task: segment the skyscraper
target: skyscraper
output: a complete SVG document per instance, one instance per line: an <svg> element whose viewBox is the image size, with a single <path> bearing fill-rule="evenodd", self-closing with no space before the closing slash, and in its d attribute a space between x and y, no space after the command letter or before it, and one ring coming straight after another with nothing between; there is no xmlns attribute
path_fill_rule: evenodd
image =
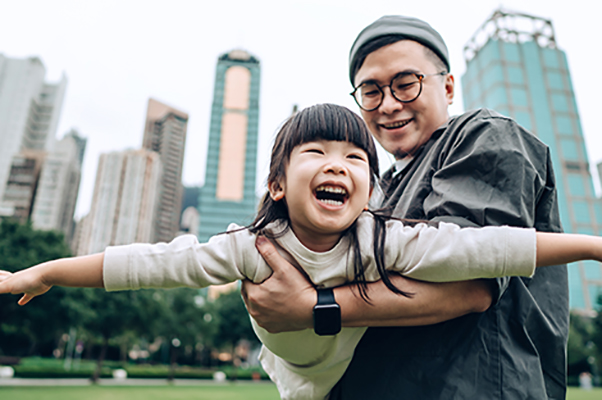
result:
<svg viewBox="0 0 602 400"><path fill-rule="evenodd" d="M38 229L63 231L67 241L71 240L74 222L73 217L78 195L83 157L87 139L81 138L76 130L72 130L54 145L54 150L49 152L43 163L31 215L33 226Z"/></svg>
<svg viewBox="0 0 602 400"><path fill-rule="evenodd" d="M211 117L205 181L201 191L199 209L200 216L199 235L200 242L207 241L210 236L226 230L229 223L247 224L251 222L256 212L256 196L255 192L259 107L260 63L258 59L244 50L233 50L220 56L217 61Z"/></svg>
<svg viewBox="0 0 602 400"><path fill-rule="evenodd" d="M513 118L536 135L549 146L556 176L561 221L566 232L600 235L602 231L602 205L595 197L580 121L565 53L557 45L552 21L534 16L497 10L479 29L465 47L466 72L462 77L462 91L466 110L485 106ZM569 267L570 303L571 308L590 310L596 306L597 295L602 294L602 267L596 262L581 262Z"/></svg>
<svg viewBox="0 0 602 400"><path fill-rule="evenodd" d="M11 166L13 156L22 150L52 150L63 102L67 81L64 75L59 82L52 84L44 81L46 70L39 58L33 57L22 59L13 59L0 54L0 199L2 199L5 186Z"/></svg>
<svg viewBox="0 0 602 400"><path fill-rule="evenodd" d="M35 150L25 150L13 156L11 165L2 200L2 215L14 217L22 223L28 221L31 215L33 203L35 199L41 170L46 156L45 151Z"/></svg>
<svg viewBox="0 0 602 400"><path fill-rule="evenodd" d="M161 176L161 165L160 156L155 152L141 149L101 154L99 161L97 174L90 213L85 217L77 249L77 255L84 255L102 251L108 246L152 241L158 200L158 193Z"/></svg>
<svg viewBox="0 0 602 400"><path fill-rule="evenodd" d="M187 129L188 115L183 112L152 99L149 98L142 148L158 153L161 159L162 171L158 194L159 198L157 207L153 241L169 242L175 237L179 229L182 193L182 172Z"/></svg>

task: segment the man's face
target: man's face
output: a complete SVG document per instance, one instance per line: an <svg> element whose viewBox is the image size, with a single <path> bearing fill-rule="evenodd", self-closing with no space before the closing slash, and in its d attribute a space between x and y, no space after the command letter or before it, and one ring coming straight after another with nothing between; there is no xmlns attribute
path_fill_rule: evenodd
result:
<svg viewBox="0 0 602 400"><path fill-rule="evenodd" d="M416 100L410 103L401 103L392 96L389 87L383 88L384 97L381 105L374 111L361 111L362 116L374 136L384 149L391 153L398 159L412 154L429 139L436 129L446 122L449 117L447 110L448 105L452 103L454 92L454 80L451 74L443 76L429 76L424 78L422 92ZM381 86L389 85L392 78L401 72L406 72L424 74L433 74L441 72L427 55L423 45L411 40L403 40L383 47L369 54L355 76L355 87L371 79Z"/></svg>

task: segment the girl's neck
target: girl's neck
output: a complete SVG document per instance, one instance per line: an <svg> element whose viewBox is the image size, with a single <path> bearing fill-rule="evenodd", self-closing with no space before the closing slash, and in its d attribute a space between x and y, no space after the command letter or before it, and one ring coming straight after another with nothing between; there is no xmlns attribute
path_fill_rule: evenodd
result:
<svg viewBox="0 0 602 400"><path fill-rule="evenodd" d="M291 224L290 228L293 232L299 241L307 248L312 251L317 252L325 252L329 251L334 248L339 241L343 233L337 233L321 234L313 232L309 233L302 229L297 229Z"/></svg>

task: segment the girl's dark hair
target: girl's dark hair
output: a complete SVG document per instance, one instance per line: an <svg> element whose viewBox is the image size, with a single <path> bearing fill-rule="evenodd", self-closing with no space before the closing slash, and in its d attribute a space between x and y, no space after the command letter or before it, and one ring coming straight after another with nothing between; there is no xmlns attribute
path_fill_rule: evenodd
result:
<svg viewBox="0 0 602 400"><path fill-rule="evenodd" d="M302 144L319 140L340 141L350 142L367 153L371 176L370 186L373 187L379 176L379 170L378 159L373 139L364 122L357 114L344 107L332 104L319 104L307 108L295 114L285 121L276 136L272 150L268 177L266 182L278 182L285 179L286 168L290 160L290 155L295 147ZM287 225L283 231L267 236L276 237L283 235L289 227L290 220L285 198L275 202L267 192L262 199L256 219L247 227L252 233L266 234L264 229L269 223L279 220L285 221ZM411 295L400 290L391 283L384 265L385 221L391 218L385 213L373 213L375 222L374 243L374 256L379 274L386 286L395 293L407 296ZM359 288L360 295L364 300L369 301L367 293L367 283L365 278L356 226L355 221L342 235L350 234L354 257L354 276Z"/></svg>

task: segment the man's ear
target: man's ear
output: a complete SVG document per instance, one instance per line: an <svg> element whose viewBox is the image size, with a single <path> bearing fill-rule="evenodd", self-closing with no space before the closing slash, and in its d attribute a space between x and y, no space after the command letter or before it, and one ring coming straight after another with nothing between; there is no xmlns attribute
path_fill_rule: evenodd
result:
<svg viewBox="0 0 602 400"><path fill-rule="evenodd" d="M272 181L268 183L268 190L270 194L270 196L274 201L278 201L285 197L285 193L283 188L281 184L277 181Z"/></svg>
<svg viewBox="0 0 602 400"><path fill-rule="evenodd" d="M447 104L450 105L453 103L453 100L455 92L455 84L454 77L452 74L448 74L445 79L445 93L447 101Z"/></svg>

